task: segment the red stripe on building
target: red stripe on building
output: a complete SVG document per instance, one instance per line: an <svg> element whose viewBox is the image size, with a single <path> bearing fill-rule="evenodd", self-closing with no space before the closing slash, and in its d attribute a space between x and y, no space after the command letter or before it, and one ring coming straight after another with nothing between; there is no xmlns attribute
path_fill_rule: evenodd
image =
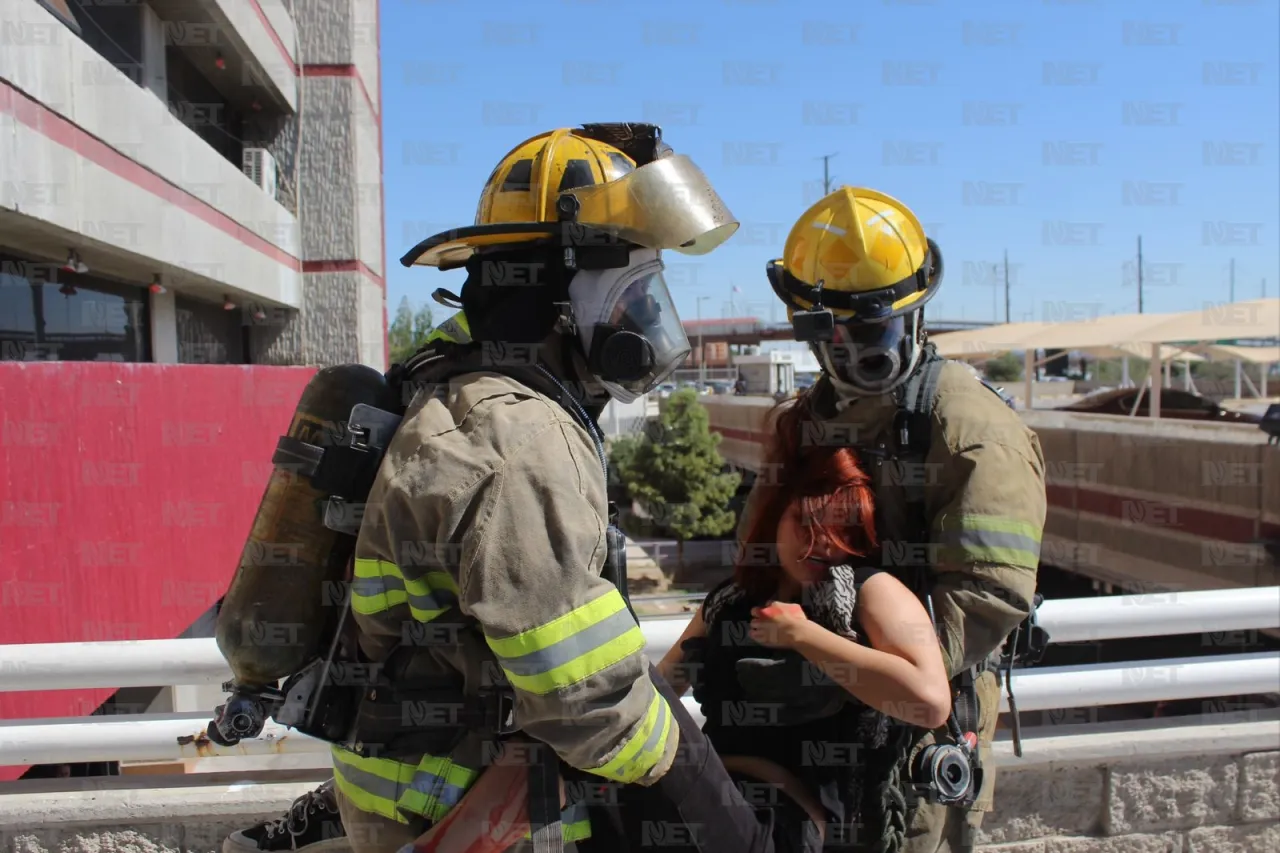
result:
<svg viewBox="0 0 1280 853"><path fill-rule="evenodd" d="M295 270L300 268L299 260L238 223L222 212L143 165L118 152L109 145L4 81L0 81L0 112L11 114L19 121L57 144L74 152L99 166L228 235L276 262Z"/></svg>
<svg viewBox="0 0 1280 853"><path fill-rule="evenodd" d="M380 264L383 271L383 288L384 298L383 323L384 349L386 368L390 368L389 335L389 313L385 304L386 292L387 263L385 217L385 177L384 168L385 154L383 132L383 121L379 110L374 113L378 131L379 187L381 246ZM379 47L381 43L381 23L380 4L375 4L375 34ZM380 63L380 46L379 49L378 99L379 107L383 102L383 75Z"/></svg>
<svg viewBox="0 0 1280 853"><path fill-rule="evenodd" d="M345 77L354 79L358 85L375 119L380 127L381 121L380 112L375 106L371 96L355 64L307 64L301 69L304 77ZM379 85L381 94L381 74L379 74Z"/></svg>
<svg viewBox="0 0 1280 853"><path fill-rule="evenodd" d="M356 272L368 278L381 286L384 284L384 278L377 273L360 260L341 260L303 261L302 266L302 273L321 273Z"/></svg>
<svg viewBox="0 0 1280 853"><path fill-rule="evenodd" d="M297 76L297 66L280 36L259 4L257 0L251 0L251 4L257 16L267 31L289 68L292 75ZM295 19L294 24L296 32L297 23Z"/></svg>

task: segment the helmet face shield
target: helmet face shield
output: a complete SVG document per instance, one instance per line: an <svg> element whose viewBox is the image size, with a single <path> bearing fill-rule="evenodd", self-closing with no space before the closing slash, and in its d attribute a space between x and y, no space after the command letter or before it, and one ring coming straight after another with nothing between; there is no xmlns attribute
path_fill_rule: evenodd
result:
<svg viewBox="0 0 1280 853"><path fill-rule="evenodd" d="M836 322L832 340L813 344L814 353L826 370L856 392L869 395L882 394L895 387L912 365L916 347L915 320L916 314L909 317L896 316L879 323Z"/></svg>
<svg viewBox="0 0 1280 853"><path fill-rule="evenodd" d="M578 202L577 223L609 232L624 240L649 249L678 251L684 254L699 255L709 253L735 233L739 224L701 170L686 155L673 155L652 162L616 180L568 191Z"/></svg>

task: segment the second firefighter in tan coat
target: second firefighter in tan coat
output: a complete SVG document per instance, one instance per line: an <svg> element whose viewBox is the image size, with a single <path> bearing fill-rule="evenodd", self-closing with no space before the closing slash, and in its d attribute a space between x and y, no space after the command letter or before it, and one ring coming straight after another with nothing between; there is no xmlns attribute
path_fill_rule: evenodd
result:
<svg viewBox="0 0 1280 853"><path fill-rule="evenodd" d="M925 408L928 450L922 464L897 458L907 392L919 389L910 381L938 358L925 339L922 308L941 284L941 254L912 212L896 199L871 190L842 187L806 210L790 233L782 259L769 264L770 283L784 303L801 339L808 338L823 370L821 380L799 400L812 418L807 440L836 441L857 447L873 479L884 564L909 577L921 570L930 591L949 677L973 676L979 705L976 731L985 776L974 803L966 809L920 801L906 830L905 849L915 853L972 850L973 830L992 805L995 777L989 750L998 717L999 696L995 674L987 663L1032 609L1046 505L1043 456L1037 437L1007 405L966 366L948 360L935 365L936 391ZM951 740L945 728L920 736L908 765L931 743Z"/></svg>

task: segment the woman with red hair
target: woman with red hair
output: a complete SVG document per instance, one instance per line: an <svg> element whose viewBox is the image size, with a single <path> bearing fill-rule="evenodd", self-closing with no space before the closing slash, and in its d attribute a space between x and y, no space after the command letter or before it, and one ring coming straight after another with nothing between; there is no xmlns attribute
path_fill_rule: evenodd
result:
<svg viewBox="0 0 1280 853"><path fill-rule="evenodd" d="M748 799L758 802L765 791L778 851L813 851L838 840L841 849L891 851L900 847L906 812L904 750L912 727L931 729L944 724L950 712L951 696L937 636L920 598L880 565L871 481L853 450L816 442L801 434L807 408L804 397L775 409L775 427L764 468L768 481L746 529L732 578L712 590L686 630L657 668L680 695L692 685L706 721L703 729Z"/></svg>

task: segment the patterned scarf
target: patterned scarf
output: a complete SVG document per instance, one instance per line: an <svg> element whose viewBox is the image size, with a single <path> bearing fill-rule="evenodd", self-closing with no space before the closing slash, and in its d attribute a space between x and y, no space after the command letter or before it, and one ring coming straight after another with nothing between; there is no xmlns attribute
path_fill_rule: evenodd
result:
<svg viewBox="0 0 1280 853"><path fill-rule="evenodd" d="M855 612L857 593L855 582L855 569L847 565L832 566L823 581L805 587L801 603L813 621L830 631L855 642L859 642L859 636L855 628ZM730 583L711 594L706 601L704 618L708 623L715 622L723 608L741 601L746 592L736 584Z"/></svg>

